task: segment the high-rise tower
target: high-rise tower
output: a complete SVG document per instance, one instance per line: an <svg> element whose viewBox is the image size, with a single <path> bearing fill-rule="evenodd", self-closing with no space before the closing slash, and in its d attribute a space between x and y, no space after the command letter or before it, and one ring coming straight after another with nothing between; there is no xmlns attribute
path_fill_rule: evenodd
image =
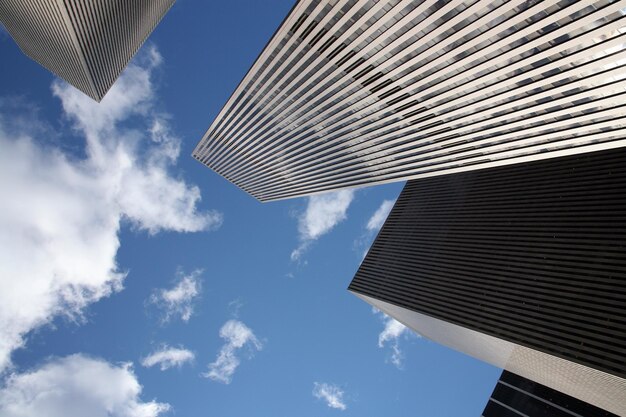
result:
<svg viewBox="0 0 626 417"><path fill-rule="evenodd" d="M349 287L353 293L428 338L619 415L626 415L626 197L626 148L622 148L410 181L406 185Z"/></svg>
<svg viewBox="0 0 626 417"><path fill-rule="evenodd" d="M0 20L24 53L46 68L95 100L100 101L116 80L121 72L162 18L176 0L96 0L92 1L70 0L1 0L0 5Z"/></svg>
<svg viewBox="0 0 626 417"><path fill-rule="evenodd" d="M302 0L297 3L229 99L193 152L195 158L263 202L339 189L453 173L622 146L626 146L626 0L551 1L527 0L391 0L387 1L355 0L334 1Z"/></svg>

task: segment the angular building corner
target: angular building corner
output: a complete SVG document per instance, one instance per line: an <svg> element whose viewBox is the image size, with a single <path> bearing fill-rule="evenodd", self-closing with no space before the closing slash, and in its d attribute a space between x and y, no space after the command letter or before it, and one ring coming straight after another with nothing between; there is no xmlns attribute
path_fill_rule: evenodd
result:
<svg viewBox="0 0 626 417"><path fill-rule="evenodd" d="M489 399L481 417L518 417L522 416L543 417L618 417L618 416L555 390L504 370L494 390Z"/></svg>
<svg viewBox="0 0 626 417"><path fill-rule="evenodd" d="M299 0L269 42L193 151L193 157L261 201L277 200L348 188L428 177L592 151L626 146L626 0L557 1L521 0L470 1L398 0L379 1L361 0L331 1Z"/></svg>
<svg viewBox="0 0 626 417"><path fill-rule="evenodd" d="M299 0L283 22L194 149L193 157L262 202L410 179L351 284L350 291L429 338L618 415L626 415L626 207L624 196L626 170L626 0L554 1L527 0L443 1L430 0L346 1Z"/></svg>
<svg viewBox="0 0 626 417"><path fill-rule="evenodd" d="M626 415L626 203L624 196L626 180L626 148L621 148L411 181L407 183L349 287L354 294L427 338L618 415Z"/></svg>
<svg viewBox="0 0 626 417"><path fill-rule="evenodd" d="M3 0L0 4L0 21L24 53L32 59L98 102L102 99L131 59L176 0L101 0L91 1L69 0Z"/></svg>

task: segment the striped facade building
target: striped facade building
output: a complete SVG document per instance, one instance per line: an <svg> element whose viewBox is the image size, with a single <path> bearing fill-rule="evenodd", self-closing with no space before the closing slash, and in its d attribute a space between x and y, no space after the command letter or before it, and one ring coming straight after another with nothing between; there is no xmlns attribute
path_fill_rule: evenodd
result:
<svg viewBox="0 0 626 417"><path fill-rule="evenodd" d="M481 417L617 417L616 415L584 402L504 370L483 412Z"/></svg>
<svg viewBox="0 0 626 417"><path fill-rule="evenodd" d="M0 21L24 53L38 63L97 101L102 99L131 59L165 14L176 0L101 0L93 1L71 0L1 0L0 5Z"/></svg>
<svg viewBox="0 0 626 417"><path fill-rule="evenodd" d="M624 146L626 142L626 0L452 0L299 0L192 152L195 158L263 202L353 187L434 176Z"/></svg>
<svg viewBox="0 0 626 417"><path fill-rule="evenodd" d="M558 391L619 415L626 416L626 192L626 148L621 148L410 181L406 185L348 288L354 294L428 338Z"/></svg>

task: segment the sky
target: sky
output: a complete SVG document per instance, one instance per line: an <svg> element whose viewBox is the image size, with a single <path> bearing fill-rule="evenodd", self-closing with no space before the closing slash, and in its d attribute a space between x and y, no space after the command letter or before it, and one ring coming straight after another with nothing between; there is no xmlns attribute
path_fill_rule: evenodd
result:
<svg viewBox="0 0 626 417"><path fill-rule="evenodd" d="M23 55L6 32L0 30L0 162L0 364L0 416L68 416L113 417L370 416L465 417L480 415L502 371L418 336L345 290L404 185L399 183L262 204L191 158L192 150L293 4L289 1L256 2L252 1L207 2L178 0L99 105Z"/></svg>

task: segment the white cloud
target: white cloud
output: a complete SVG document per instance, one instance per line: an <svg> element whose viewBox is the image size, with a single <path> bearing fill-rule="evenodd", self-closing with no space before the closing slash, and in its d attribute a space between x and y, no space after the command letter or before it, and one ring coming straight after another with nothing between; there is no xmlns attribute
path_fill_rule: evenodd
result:
<svg viewBox="0 0 626 417"><path fill-rule="evenodd" d="M142 388L135 375L130 364L113 365L102 360L89 358L82 355L73 355L63 358L54 360L30 372L10 375L0 391L0 414L4 417L66 417L70 416L109 417L156 417L169 410L170 405L154 401L144 402L140 399Z"/></svg>
<svg viewBox="0 0 626 417"><path fill-rule="evenodd" d="M354 241L354 249L362 254L362 258L364 259L372 243L372 241L376 233L380 230L388 216L395 203L395 200L384 200L381 204L369 219L365 226L365 230L361 236Z"/></svg>
<svg viewBox="0 0 626 417"><path fill-rule="evenodd" d="M203 270L196 270L186 276L182 272L178 271L179 280L173 288L169 289L158 289L150 298L150 302L156 305L164 311L163 321L166 322L170 320L175 316L179 316L183 321L187 322L193 314L194 302L200 294L201 288L200 276Z"/></svg>
<svg viewBox="0 0 626 417"><path fill-rule="evenodd" d="M257 351L262 349L262 344L254 334L252 330L243 323L237 320L229 320L224 324L220 330L220 337L226 340L219 353L215 361L209 364L209 371L201 375L215 381L227 384L231 382L235 371L240 364L240 360L237 355L237 351L247 346L253 351Z"/></svg>
<svg viewBox="0 0 626 417"><path fill-rule="evenodd" d="M399 342L402 337L409 337L414 333L401 323L377 309L373 308L373 313L379 315L384 324L384 330L379 334L378 341L378 347L383 348L388 344L391 348L392 352L390 358L391 363L401 370L404 357L404 355L400 347Z"/></svg>
<svg viewBox="0 0 626 417"><path fill-rule="evenodd" d="M384 223L390 212L396 200L384 200L380 206L368 221L366 227L369 232L378 232Z"/></svg>
<svg viewBox="0 0 626 417"><path fill-rule="evenodd" d="M241 308L245 305L240 297L228 303L228 308L234 318L238 318Z"/></svg>
<svg viewBox="0 0 626 417"><path fill-rule="evenodd" d="M344 391L337 386L333 384L315 382L314 384L313 395L317 398L325 401L328 407L343 410L347 408L343 398L344 396Z"/></svg>
<svg viewBox="0 0 626 417"><path fill-rule="evenodd" d="M84 157L71 155L46 143L47 137L59 138L57 131L45 136L36 115L29 114L29 123L24 123L24 114L8 108L6 100L0 102L0 190L3 197L0 207L0 355L0 373L9 366L11 351L24 345L24 338L29 331L50 322L57 314L80 320L82 308L120 289L126 274L115 262L120 243L118 234L123 220L135 228L153 234L161 230L192 232L213 229L221 225L221 213L197 211L201 191L169 171L178 156L180 140L170 133L166 118L153 111L154 91L150 77L159 60L157 52L153 49L143 63L131 63L102 102L98 104L65 83L54 81L53 89L76 133L84 142ZM82 143L71 137L61 141L66 148L74 148Z"/></svg>
<svg viewBox="0 0 626 417"><path fill-rule="evenodd" d="M144 358L143 357L141 364L145 367L150 367L158 365L162 371L175 367L179 368L185 363L193 361L195 357L194 353L192 351L182 348L174 348L164 345L157 350Z"/></svg>
<svg viewBox="0 0 626 417"><path fill-rule="evenodd" d="M294 261L299 259L313 241L332 230L337 224L346 219L346 213L354 197L354 190L340 190L340 191L308 197L307 209L298 217L298 225L300 245L291 254L291 259Z"/></svg>
<svg viewBox="0 0 626 417"><path fill-rule="evenodd" d="M111 209L119 213L139 228L154 234L161 230L171 230L185 232L214 229L221 225L222 215L214 211L201 213L196 209L201 197L198 188L172 176L167 170L177 159L180 149L180 139L172 135L167 123L167 118L153 110L155 95L150 76L161 60L157 50L151 47L144 66L130 64L102 102L98 104L74 88L62 82L54 82L53 87L54 94L61 99L63 109L86 139L88 159L84 161L97 176L104 195L110 198ZM143 130L120 127L121 123L130 120L137 115L144 124Z"/></svg>

